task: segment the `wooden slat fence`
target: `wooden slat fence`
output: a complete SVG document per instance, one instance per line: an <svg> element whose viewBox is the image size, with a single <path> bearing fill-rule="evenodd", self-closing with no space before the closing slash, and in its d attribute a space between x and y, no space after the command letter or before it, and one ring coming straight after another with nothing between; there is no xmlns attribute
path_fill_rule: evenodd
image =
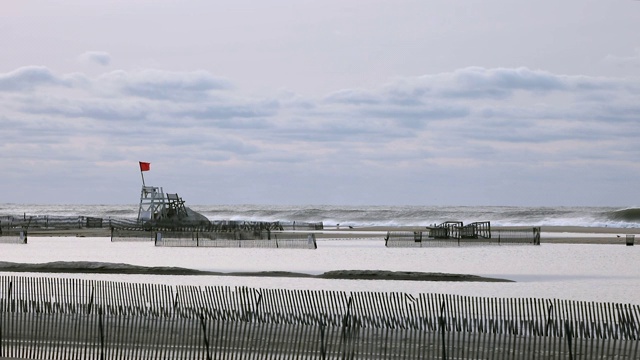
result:
<svg viewBox="0 0 640 360"><path fill-rule="evenodd" d="M505 299L436 294L419 294L293 290L222 287L172 286L86 280L0 276L0 356L36 359L132 359L149 358L176 359L251 358L444 359L639 359L640 309L638 305L527 298Z"/></svg>

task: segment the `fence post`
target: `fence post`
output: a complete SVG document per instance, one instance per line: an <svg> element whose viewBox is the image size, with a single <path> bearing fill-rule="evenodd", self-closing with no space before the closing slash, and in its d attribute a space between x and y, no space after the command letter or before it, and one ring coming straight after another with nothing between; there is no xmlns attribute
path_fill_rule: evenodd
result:
<svg viewBox="0 0 640 360"><path fill-rule="evenodd" d="M259 299L257 299L251 321L254 322L256 322L259 317L259 313L261 312L260 308L263 297L262 292L258 291L257 290L258 298Z"/></svg>
<svg viewBox="0 0 640 360"><path fill-rule="evenodd" d="M98 306L98 323L100 335L100 359L103 360L105 359L104 354L105 349L103 348L105 347L104 343L104 339L103 318L103 313L102 306Z"/></svg>
<svg viewBox="0 0 640 360"><path fill-rule="evenodd" d="M553 304L550 303L548 307L547 319L545 329L545 334L543 335L548 336L549 334L549 328L551 325L551 321L553 308Z"/></svg>
<svg viewBox="0 0 640 360"><path fill-rule="evenodd" d="M177 309L179 305L179 292L177 291L178 289L176 288L176 291L173 303L173 311L175 312Z"/></svg>
<svg viewBox="0 0 640 360"><path fill-rule="evenodd" d="M629 246L633 246L634 244L635 239L635 235L633 234L627 234L626 237L626 245Z"/></svg>
<svg viewBox="0 0 640 360"><path fill-rule="evenodd" d="M95 286L91 288L90 298L89 300L87 314L90 315L91 315L92 308L94 300L94 294Z"/></svg>
<svg viewBox="0 0 640 360"><path fill-rule="evenodd" d="M534 245L540 245L540 236L541 228L539 227L535 227L533 228L534 236Z"/></svg>
<svg viewBox="0 0 640 360"><path fill-rule="evenodd" d="M442 358L443 360L447 360L446 343L445 328L446 330L446 321L444 316L445 308L445 304L443 301L441 304L440 311L440 315L438 320L439 326L441 332L442 346Z"/></svg>
<svg viewBox="0 0 640 360"><path fill-rule="evenodd" d="M0 313L3 314L5 313L5 309L7 300L10 301L10 304L14 302L12 300L11 302L12 285L12 281L10 281L9 284L8 289L8 293L6 298L2 305L3 308L1 309ZM4 356L3 342L2 331L2 316L0 316L0 356ZM11 305L9 309L14 308Z"/></svg>
<svg viewBox="0 0 640 360"><path fill-rule="evenodd" d="M87 305L87 331L85 334L85 339L83 352L85 358L88 358L88 355L87 355L89 343L90 326L92 322L90 318L91 314L94 296L94 292L95 286L92 286L91 289L90 297L89 301Z"/></svg>
<svg viewBox="0 0 640 360"><path fill-rule="evenodd" d="M324 322L320 324L320 349L322 357L323 360L326 359L326 346L325 341L326 343L325 334L325 326Z"/></svg>
<svg viewBox="0 0 640 360"><path fill-rule="evenodd" d="M201 326L203 332L203 336L204 344L206 348L206 356L207 360L211 360L211 357L209 347L209 341L207 336L206 323L204 315L204 311L201 307L201 311L199 315Z"/></svg>
<svg viewBox="0 0 640 360"><path fill-rule="evenodd" d="M347 309L346 313L343 318L342 335L342 341L344 346L342 359L352 358L353 356L347 358L347 350L350 346L351 340L352 321L351 316L351 307L353 302L353 298L354 297L350 296L347 303Z"/></svg>
<svg viewBox="0 0 640 360"><path fill-rule="evenodd" d="M565 320L565 335L567 339L567 343L569 350L569 360L573 360L572 345L572 341L573 333L571 327L570 325L569 327L569 320Z"/></svg>
<svg viewBox="0 0 640 360"><path fill-rule="evenodd" d="M13 282L11 280L9 283L7 299L10 299L10 312L14 312L15 310L15 303L12 297L12 286Z"/></svg>

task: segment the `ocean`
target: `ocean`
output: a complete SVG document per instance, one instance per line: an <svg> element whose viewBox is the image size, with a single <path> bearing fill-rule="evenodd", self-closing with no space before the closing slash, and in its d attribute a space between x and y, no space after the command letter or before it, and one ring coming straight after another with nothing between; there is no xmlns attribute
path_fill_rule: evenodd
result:
<svg viewBox="0 0 640 360"><path fill-rule="evenodd" d="M461 221L465 223L480 221L489 221L496 226L566 226L631 228L640 227L640 208L632 207L625 208L605 207L527 207L505 206L345 206L319 205L192 205L186 205L211 220L280 221L323 222L327 227L336 225L357 227L370 226L409 226L437 224L447 221ZM13 215L87 216L107 218L137 218L138 204L110 205L83 205L4 204L0 204L0 216Z"/></svg>
<svg viewBox="0 0 640 360"><path fill-rule="evenodd" d="M306 278L211 276L173 276L161 275L9 273L0 271L0 276L17 276L58 277L175 285L224 286L247 286L257 288L398 292L411 294L436 293L475 296L521 298L546 298L640 304L640 246L589 244L546 244L543 237L541 246L512 246L496 245L465 247L425 248L385 248L382 233L357 239L318 239L318 249L198 248L155 247L153 242L111 242L108 237L30 237L27 245L0 243L0 261L23 263L42 263L58 261L71 261L121 263L144 266L171 266L220 272L288 271L315 274L333 270L378 270L468 274L514 280L507 283L364 280L337 280ZM315 222L321 221L327 226L382 226L425 225L447 221L491 221L491 225L550 226L578 226L635 228L640 225L640 208L578 207L430 207L400 206L282 206L250 205L198 205L191 208L214 220L287 221ZM136 218L138 205L44 205L0 204L0 215L94 216L106 218Z"/></svg>

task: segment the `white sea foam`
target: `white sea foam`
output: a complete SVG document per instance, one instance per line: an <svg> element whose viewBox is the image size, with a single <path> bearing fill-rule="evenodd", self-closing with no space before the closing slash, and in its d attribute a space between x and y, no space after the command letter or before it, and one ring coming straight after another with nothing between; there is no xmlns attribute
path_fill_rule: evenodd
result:
<svg viewBox="0 0 640 360"><path fill-rule="evenodd" d="M186 205L201 213L211 220L309 222L322 222L329 227L338 224L342 226L424 226L450 221L461 221L465 223L488 221L497 226L568 226L633 228L640 226L640 210L636 208L586 207L516 207L494 206L487 207L471 206L330 206L323 205L303 206L261 205ZM43 216L91 216L107 218L137 218L137 204L111 205L49 205L27 204L0 204L0 215Z"/></svg>

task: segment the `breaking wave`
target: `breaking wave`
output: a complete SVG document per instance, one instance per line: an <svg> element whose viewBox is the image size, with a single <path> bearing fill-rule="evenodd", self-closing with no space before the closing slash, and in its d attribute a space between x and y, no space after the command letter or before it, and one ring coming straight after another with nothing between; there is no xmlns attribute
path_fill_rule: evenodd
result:
<svg viewBox="0 0 640 360"><path fill-rule="evenodd" d="M606 214L611 220L626 222L633 223L640 223L640 208L626 208L628 209L623 209L610 212Z"/></svg>

